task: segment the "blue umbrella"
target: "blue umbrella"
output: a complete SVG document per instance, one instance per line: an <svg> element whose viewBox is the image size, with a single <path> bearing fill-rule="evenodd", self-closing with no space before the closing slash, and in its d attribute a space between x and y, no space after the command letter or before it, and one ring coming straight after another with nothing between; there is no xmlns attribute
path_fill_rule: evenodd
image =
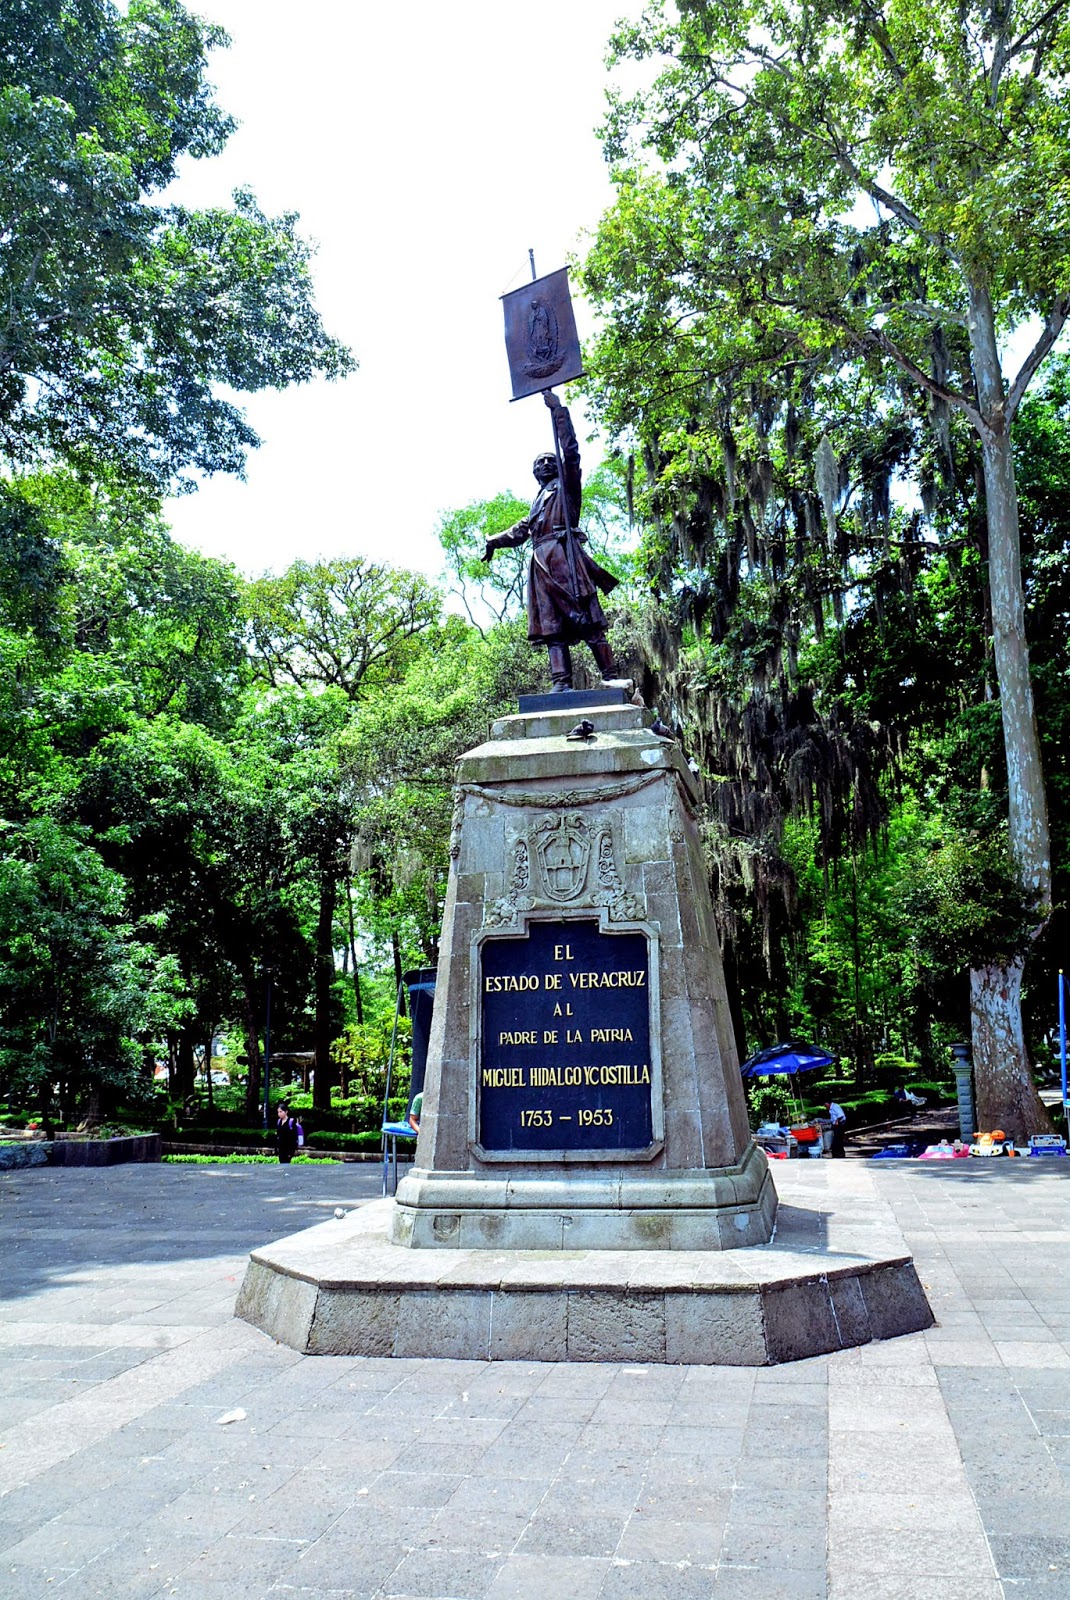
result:
<svg viewBox="0 0 1070 1600"><path fill-rule="evenodd" d="M788 1042L771 1047L753 1055L740 1067L743 1078L777 1075L788 1075L833 1065L835 1058L817 1047L795 1042Z"/></svg>

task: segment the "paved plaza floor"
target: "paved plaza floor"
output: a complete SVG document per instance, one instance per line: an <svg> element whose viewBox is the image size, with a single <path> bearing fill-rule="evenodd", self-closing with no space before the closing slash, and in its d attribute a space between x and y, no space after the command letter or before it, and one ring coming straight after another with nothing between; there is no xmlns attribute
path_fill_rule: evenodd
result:
<svg viewBox="0 0 1070 1600"><path fill-rule="evenodd" d="M0 1596L6 1599L179 1596L181 1600L357 1600L787 1600L995 1600L1001 1596L1070 1600L1070 1179L1064 1163L790 1163L775 1171L781 1195L889 1201L913 1253L939 1325L925 1333L773 1369L469 1362L301 1357L231 1316L248 1249L371 1198L379 1182L374 1167L137 1167L30 1170L0 1175Z"/></svg>

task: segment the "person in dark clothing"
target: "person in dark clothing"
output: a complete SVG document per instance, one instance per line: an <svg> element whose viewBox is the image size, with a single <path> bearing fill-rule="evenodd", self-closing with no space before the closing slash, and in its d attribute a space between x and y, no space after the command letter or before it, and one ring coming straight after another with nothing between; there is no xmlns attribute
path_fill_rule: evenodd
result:
<svg viewBox="0 0 1070 1600"><path fill-rule="evenodd" d="M579 447L567 408L551 390L544 391L544 401L551 410L562 461L561 478L555 453L541 454L532 467L540 488L528 514L507 531L486 540L483 559L489 562L497 549L516 547L532 539L527 588L528 640L548 646L553 692L572 688L571 645L581 640L588 643L603 679L614 678L616 671L606 632L606 619L597 592L610 593L618 582L584 550L585 536L578 531L582 495ZM572 566L569 559L569 543L572 548Z"/></svg>
<svg viewBox="0 0 1070 1600"><path fill-rule="evenodd" d="M297 1148L298 1138L298 1124L295 1118L291 1117L288 1104L280 1102L277 1108L277 1121L275 1133L277 1152L280 1163L287 1164L291 1162Z"/></svg>

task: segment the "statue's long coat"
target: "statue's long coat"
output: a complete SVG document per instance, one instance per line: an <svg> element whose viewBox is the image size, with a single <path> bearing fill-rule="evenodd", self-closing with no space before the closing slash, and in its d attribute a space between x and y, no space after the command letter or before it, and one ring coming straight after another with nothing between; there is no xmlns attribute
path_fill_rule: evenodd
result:
<svg viewBox="0 0 1070 1600"><path fill-rule="evenodd" d="M487 541L493 549L515 547L532 538L527 587L528 638L540 644L569 643L598 636L604 632L607 622L596 591L609 593L618 582L585 551L583 534L572 533L576 579L574 594L568 558L565 506L559 477L541 488L528 515L506 532ZM559 442L571 528L578 531L582 494L579 448L568 410L562 405L553 409L553 420Z"/></svg>

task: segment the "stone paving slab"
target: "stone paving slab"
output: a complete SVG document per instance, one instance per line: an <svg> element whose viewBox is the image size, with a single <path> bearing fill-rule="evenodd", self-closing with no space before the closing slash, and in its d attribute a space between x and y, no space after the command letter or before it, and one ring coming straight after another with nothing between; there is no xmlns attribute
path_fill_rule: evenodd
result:
<svg viewBox="0 0 1070 1600"><path fill-rule="evenodd" d="M0 1414L0 1596L7 1600L176 1597L180 1600L554 1600L975 1600L1070 1600L1070 1188L1055 1165L939 1166L814 1162L777 1170L784 1203L871 1215L886 1203L903 1231L938 1319L931 1331L775 1368L302 1357L230 1316L249 1250L373 1196L378 1175L345 1168L188 1168L36 1169L0 1176L0 1393L18 1406Z"/></svg>

